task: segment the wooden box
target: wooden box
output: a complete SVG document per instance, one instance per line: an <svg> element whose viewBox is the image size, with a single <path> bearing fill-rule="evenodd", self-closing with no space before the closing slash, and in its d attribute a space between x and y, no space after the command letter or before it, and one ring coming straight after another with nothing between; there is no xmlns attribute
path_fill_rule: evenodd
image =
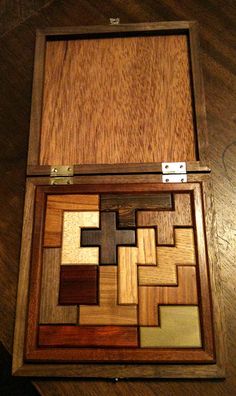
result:
<svg viewBox="0 0 236 396"><path fill-rule="evenodd" d="M24 219L14 342L13 374L30 376L203 378L224 376L223 334L220 301L220 277L214 242L215 229L210 170L207 163L207 137L204 95L198 56L198 44L196 22L169 22L70 28L51 28L37 33Z"/></svg>

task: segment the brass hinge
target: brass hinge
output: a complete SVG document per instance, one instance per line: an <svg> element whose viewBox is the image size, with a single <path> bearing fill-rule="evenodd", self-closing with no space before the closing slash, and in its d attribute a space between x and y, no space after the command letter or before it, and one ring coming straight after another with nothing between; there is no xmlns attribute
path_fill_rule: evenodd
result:
<svg viewBox="0 0 236 396"><path fill-rule="evenodd" d="M59 165L57 166L52 166L50 172L50 184L53 185L62 185L73 184L74 167L71 165L62 165L64 166Z"/></svg>
<svg viewBox="0 0 236 396"><path fill-rule="evenodd" d="M53 177L51 178L50 179L50 184L53 185L66 185L73 184L73 177Z"/></svg>
<svg viewBox="0 0 236 396"><path fill-rule="evenodd" d="M163 162L162 165L162 182L165 183L180 183L187 182L187 173L186 162Z"/></svg>
<svg viewBox="0 0 236 396"><path fill-rule="evenodd" d="M64 166L59 165L57 166L53 166L51 167L50 176L53 177L70 177L74 175L74 167L71 165L62 165Z"/></svg>

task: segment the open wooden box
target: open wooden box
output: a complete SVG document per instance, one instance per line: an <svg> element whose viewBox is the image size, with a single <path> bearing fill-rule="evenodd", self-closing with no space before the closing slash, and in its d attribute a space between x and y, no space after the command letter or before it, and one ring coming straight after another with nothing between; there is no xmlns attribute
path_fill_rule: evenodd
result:
<svg viewBox="0 0 236 396"><path fill-rule="evenodd" d="M35 63L24 219L14 342L13 373L17 375L42 376L199 378L224 376L224 359L220 297L220 279L214 244L215 225L210 180L210 170L207 164L207 136L204 97L198 54L196 22L168 22L108 26L53 28L37 32Z"/></svg>

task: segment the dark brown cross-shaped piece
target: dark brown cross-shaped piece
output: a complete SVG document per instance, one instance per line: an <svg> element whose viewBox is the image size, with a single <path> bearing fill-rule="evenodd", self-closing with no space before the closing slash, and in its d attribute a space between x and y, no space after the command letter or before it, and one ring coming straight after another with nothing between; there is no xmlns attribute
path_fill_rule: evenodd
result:
<svg viewBox="0 0 236 396"><path fill-rule="evenodd" d="M116 216L116 212L100 212L100 230L88 229L81 229L81 246L100 246L100 264L113 264L113 265L117 263L117 246L121 246L126 245L135 246L135 230L131 230L117 229Z"/></svg>

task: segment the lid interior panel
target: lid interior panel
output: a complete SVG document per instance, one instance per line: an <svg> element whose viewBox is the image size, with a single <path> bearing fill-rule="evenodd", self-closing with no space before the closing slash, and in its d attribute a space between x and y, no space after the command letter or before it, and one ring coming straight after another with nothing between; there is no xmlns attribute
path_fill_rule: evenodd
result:
<svg viewBox="0 0 236 396"><path fill-rule="evenodd" d="M189 51L189 43L187 34L173 34L171 35L155 35L127 37L109 37L85 39L71 39L46 41L46 50L39 161L40 165L143 163L170 161L197 161L196 137Z"/></svg>

